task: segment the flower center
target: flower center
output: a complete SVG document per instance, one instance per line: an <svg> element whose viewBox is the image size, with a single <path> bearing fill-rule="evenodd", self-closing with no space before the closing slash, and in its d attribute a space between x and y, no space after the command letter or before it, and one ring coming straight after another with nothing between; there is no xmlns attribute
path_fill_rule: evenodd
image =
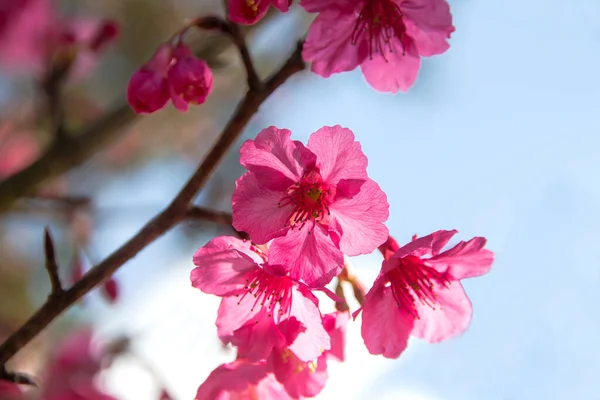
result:
<svg viewBox="0 0 600 400"><path fill-rule="evenodd" d="M446 287L451 283L444 275L436 270L425 265L421 259L415 256L410 255L400 259L399 265L386 273L390 282L390 286L396 300L398 307L403 308L415 318L419 318L416 303L418 300L423 304L435 309L438 304L434 288L434 282Z"/></svg>
<svg viewBox="0 0 600 400"><path fill-rule="evenodd" d="M406 32L406 26L403 20L404 14L394 0L365 0L364 6L358 16L351 38L352 44L356 44L363 35L367 35L367 40L369 48L369 56L372 60L373 53L379 53L387 60L384 53L386 49L390 52L394 51L391 42L394 38L398 38L402 47L404 55L405 49L403 39Z"/></svg>
<svg viewBox="0 0 600 400"><path fill-rule="evenodd" d="M292 291L292 282L290 278L286 276L277 276L261 269L257 269L253 276L248 278L244 287L245 292L237 303L240 304L243 298L251 294L255 299L254 303L250 311L253 312L257 306L267 310L269 317L274 316L277 324L281 318L288 315L291 307Z"/></svg>
<svg viewBox="0 0 600 400"><path fill-rule="evenodd" d="M284 207L289 206L291 210L291 214L286 225L292 229L297 225L299 230L309 221L324 223L328 223L328 217L330 214L329 206L332 195L331 191L326 183L322 179L319 173L315 171L312 171L307 174L299 181L287 189L287 193L278 205L278 207Z"/></svg>

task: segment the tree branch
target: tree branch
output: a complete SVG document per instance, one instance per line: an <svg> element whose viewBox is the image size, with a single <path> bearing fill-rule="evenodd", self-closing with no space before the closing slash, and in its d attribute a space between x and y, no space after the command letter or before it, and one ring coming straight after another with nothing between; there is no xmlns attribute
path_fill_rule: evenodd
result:
<svg viewBox="0 0 600 400"><path fill-rule="evenodd" d="M227 225L232 225L232 217L231 213L224 212L211 210L197 206L193 206L187 209L186 218L213 222L218 224Z"/></svg>
<svg viewBox="0 0 600 400"><path fill-rule="evenodd" d="M0 367L4 364L55 319L83 296L109 277L120 267L144 248L169 230L186 217L191 200L204 185L212 172L229 148L240 135L247 124L265 100L292 75L304 69L305 65L301 56L302 43L299 43L297 48L286 62L264 85L264 90L249 90L239 105L218 139L207 156L173 200L164 210L150 221L133 237L101 262L92 268L77 282L60 297L50 297L34 315L30 318L0 346Z"/></svg>

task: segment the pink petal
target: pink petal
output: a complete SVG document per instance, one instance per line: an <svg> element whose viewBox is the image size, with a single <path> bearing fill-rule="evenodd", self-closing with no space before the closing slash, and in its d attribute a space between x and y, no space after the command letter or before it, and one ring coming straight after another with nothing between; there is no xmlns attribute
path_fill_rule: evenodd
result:
<svg viewBox="0 0 600 400"><path fill-rule="evenodd" d="M410 37L412 37L418 50L418 54L421 56L431 56L444 53L450 46L448 42L448 34L440 31L424 31L418 28L410 21L406 21L407 33Z"/></svg>
<svg viewBox="0 0 600 400"><path fill-rule="evenodd" d="M303 281L309 286L313 287L324 286L340 273L343 267L343 255L338 246L339 240L334 232L328 231L327 227L317 223L311 232L308 225L301 229L289 230L286 236L277 238L273 241L269 250L269 262L274 265L278 264L289 268L290 276L294 279Z"/></svg>
<svg viewBox="0 0 600 400"><path fill-rule="evenodd" d="M347 323L349 322L350 316L349 312L344 312L336 311L336 312L329 314L323 316L323 324L331 339L331 348L327 353L328 357L333 357L342 363L345 359L346 331Z"/></svg>
<svg viewBox="0 0 600 400"><path fill-rule="evenodd" d="M351 38L356 22L356 17L353 12L345 12L338 8L331 8L320 13L313 22L309 29L304 45L302 55L307 62L312 62L312 71L323 77L328 77L336 73L350 71L356 68L368 56L368 43L361 37L360 42L355 45L351 43Z"/></svg>
<svg viewBox="0 0 600 400"><path fill-rule="evenodd" d="M392 292L390 288L382 285L380 281L376 281L373 287L367 294L362 309L362 319L361 332L365 345L370 353L376 355L382 354L385 358L397 358L403 352L407 345L408 338L413 327L413 318L407 313L400 310L397 305Z"/></svg>
<svg viewBox="0 0 600 400"><path fill-rule="evenodd" d="M256 321L250 321L243 327L235 331L231 339L231 343L238 348L238 357L247 359L251 362L257 362L268 358L273 348L279 348L285 346L287 340L274 323L273 318L268 316L264 310L257 316Z"/></svg>
<svg viewBox="0 0 600 400"><path fill-rule="evenodd" d="M419 314L419 319L415 320L412 335L432 343L440 342L462 333L466 330L470 323L472 314L472 308L471 303L459 281L452 281L448 287L443 287L434 283L434 289L439 306L436 309L417 301L417 310Z"/></svg>
<svg viewBox="0 0 600 400"><path fill-rule="evenodd" d="M265 16L268 10L271 1L256 1L250 2L246 0L228 0L228 16L231 21L242 24L253 24Z"/></svg>
<svg viewBox="0 0 600 400"><path fill-rule="evenodd" d="M254 140L247 140L240 149L240 163L256 176L257 182L271 190L285 190L294 183L299 181L307 169L312 169L316 161L316 156L301 143L290 139L291 131L277 128L272 126L261 131Z"/></svg>
<svg viewBox="0 0 600 400"><path fill-rule="evenodd" d="M264 399L291 400L295 399L289 395L282 384L278 382L274 375L269 373L266 378L260 381L256 388L256 392Z"/></svg>
<svg viewBox="0 0 600 400"><path fill-rule="evenodd" d="M301 0L299 4L308 12L312 13L326 11L324 10L335 8L340 8L346 12L352 12L356 5L356 1L352 0Z"/></svg>
<svg viewBox="0 0 600 400"><path fill-rule="evenodd" d="M261 262L261 258L250 250L250 242L231 237L222 236L213 239L195 253L193 257L193 262L198 267L191 271L191 279L192 285L206 293L222 296L229 296L241 292L246 282L247 274L258 268L257 263Z"/></svg>
<svg viewBox="0 0 600 400"><path fill-rule="evenodd" d="M486 245L486 239L482 237L476 237L466 242L462 241L452 248L426 261L427 264L432 266L441 271L446 271L456 280L474 277L483 275L489 272L494 259L494 255L491 251L482 248Z"/></svg>
<svg viewBox="0 0 600 400"><path fill-rule="evenodd" d="M362 186L358 194L351 198L339 198L330 205L331 217L330 224L340 235L339 247L344 254L351 256L370 253L380 245L385 242L388 237L389 232L384 223L389 215L389 206L386 195L374 181L368 179Z"/></svg>
<svg viewBox="0 0 600 400"><path fill-rule="evenodd" d="M303 329L299 332L294 341L289 345L289 349L294 352L299 359L303 361L308 361L316 359L326 350L330 350L330 337L324 327L321 314L316 304L317 299L304 286L299 286L298 290L292 291L292 304L290 312L290 316L297 319L303 325Z"/></svg>
<svg viewBox="0 0 600 400"><path fill-rule="evenodd" d="M274 350L267 362L267 364L273 372L278 381L282 383L288 393L292 398L299 399L303 396L308 397L316 396L323 388L328 377L327 370L326 356L321 356L310 365L302 361L292 352L288 349Z"/></svg>
<svg viewBox="0 0 600 400"><path fill-rule="evenodd" d="M402 258L408 255L413 255L418 257L431 256L436 256L447 243L458 231L456 230L439 230L429 235L418 238L410 242L403 246L394 254L393 258Z"/></svg>
<svg viewBox="0 0 600 400"><path fill-rule="evenodd" d="M405 17L416 25L420 30L432 32L442 32L447 36L455 30L452 24L452 16L448 2L444 0L403 0L400 5Z"/></svg>
<svg viewBox="0 0 600 400"><path fill-rule="evenodd" d="M336 185L341 179L356 180L364 180L368 178L366 169L368 162L367 158L362 151L360 143L356 141L353 132L349 129L337 125L332 127L324 126L310 136L308 143L308 148L317 156L319 171L324 181L331 185Z"/></svg>
<svg viewBox="0 0 600 400"><path fill-rule="evenodd" d="M399 39L394 39L390 41L393 50L385 53L385 58L379 54L370 59L364 60L361 64L361 68L367 82L375 89L379 91L397 93L398 91L407 92L416 80L420 66L420 58L414 42L410 37L405 36L404 44L405 46L404 53Z"/></svg>
<svg viewBox="0 0 600 400"><path fill-rule="evenodd" d="M262 311L262 306L254 307L255 300L252 294L244 296L240 295L240 297L224 297L221 302L218 310L218 314L216 322L218 336L223 342L228 343L231 339L235 331L246 325L247 322L252 321L254 324L258 318L258 314Z"/></svg>
<svg viewBox="0 0 600 400"><path fill-rule="evenodd" d="M267 375L266 367L264 363L258 364L253 364L240 360L228 364L224 364L216 368L199 387L196 395L196 399L209 400L220 399L221 394L229 392L242 392L247 389L250 385L255 385Z"/></svg>
<svg viewBox="0 0 600 400"><path fill-rule="evenodd" d="M233 224L234 228L239 231L247 232L255 243L263 244L276 237L284 235L289 229L286 225L291 215L291 210L287 207L279 207L278 205L286 192L273 191L262 186L253 174L247 173L236 181L236 188L232 196Z"/></svg>

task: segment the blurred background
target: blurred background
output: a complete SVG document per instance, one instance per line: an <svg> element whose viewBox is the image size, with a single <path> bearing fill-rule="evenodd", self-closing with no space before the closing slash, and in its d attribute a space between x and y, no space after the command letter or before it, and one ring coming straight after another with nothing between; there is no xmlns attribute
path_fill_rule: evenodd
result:
<svg viewBox="0 0 600 400"><path fill-rule="evenodd" d="M600 156L600 2L545 0L486 2L450 0L456 28L448 53L424 61L416 84L407 94L389 95L372 90L357 71L323 79L307 71L295 75L266 101L198 198L196 203L215 210L230 211L234 181L244 172L237 159L240 144L271 124L292 130L294 138L303 141L320 126L340 124L353 130L369 160L369 173L388 195L391 215L387 226L400 243L440 229L459 229L461 240L484 235L497 258L490 274L463 283L475 309L471 327L463 336L434 346L414 339L398 361L368 355L360 336L360 317L348 327L347 362L330 366L330 378L319 399L471 400L600 399L600 314ZM127 122L113 142L85 164L52 181L0 217L0 340L21 325L45 300L50 288L44 267L43 227L51 227L64 281L69 283L126 241L171 200L209 149L245 91L245 76L236 51L227 41L212 34L193 34L189 41L214 69L216 86L207 103L181 114L171 107ZM130 345L100 377L108 392L123 400L155 400L164 388L175 399L193 399L197 388L217 365L233 360L234 352L219 343L214 325L219 299L190 288L191 255L215 235L232 234L230 227L190 220L152 244L115 274L116 290L101 287L88 295L27 346L10 362L10 368L43 378L47 361L56 343L78 327L93 326L99 340L109 344L127 337ZM67 126L77 130L111 109L124 106L127 80L187 19L207 13L223 14L222 1L196 0L73 0L53 3L57 14L71 18L115 20L121 27L120 35L65 85L64 104ZM39 71L10 50L0 37L0 168L0 180L24 168L40 154L51 139ZM283 63L313 18L296 5L288 14L271 13L261 23L245 30L259 74L266 76ZM382 263L380 254L352 258L353 269L370 286ZM0 0L0 36L4 25L2 10L14 0Z"/></svg>

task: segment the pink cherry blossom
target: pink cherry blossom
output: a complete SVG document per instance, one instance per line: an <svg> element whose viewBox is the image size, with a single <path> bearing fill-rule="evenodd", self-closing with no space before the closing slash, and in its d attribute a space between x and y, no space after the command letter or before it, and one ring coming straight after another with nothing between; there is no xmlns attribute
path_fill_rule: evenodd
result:
<svg viewBox="0 0 600 400"><path fill-rule="evenodd" d="M86 328L71 333L58 348L48 367L48 374L42 387L41 399L46 400L115 400L115 398L103 392L96 384L95 377L101 370L101 363L92 341L92 332Z"/></svg>
<svg viewBox="0 0 600 400"><path fill-rule="evenodd" d="M264 17L271 5L283 12L287 12L291 4L292 0L228 0L228 16L231 21L242 24L254 24Z"/></svg>
<svg viewBox="0 0 600 400"><path fill-rule="evenodd" d="M213 83L213 75L211 70L206 62L194 56L189 48L182 44L178 44L173 51L174 62L169 70L168 76L173 104L180 110L186 111L189 103L196 104L201 104L205 102L212 89Z"/></svg>
<svg viewBox="0 0 600 400"><path fill-rule="evenodd" d="M169 90L168 71L172 61L172 47L166 44L159 46L153 57L136 72L132 75L127 88L127 100L136 113L152 113L164 107L170 98Z"/></svg>
<svg viewBox="0 0 600 400"><path fill-rule="evenodd" d="M339 126L321 128L312 134L306 147L300 141L291 141L291 131L272 127L260 131L255 140L247 140L240 149L241 157L240 162L248 169L247 173L237 180L232 200L234 228L247 232L253 241L261 244L273 239L269 252L271 262L285 267L292 278L302 280L311 287L325 285L342 270L344 262L343 254L351 256L370 253L387 238L388 231L384 224L388 217L389 207L385 193L366 175L367 159L350 130Z"/></svg>
<svg viewBox="0 0 600 400"><path fill-rule="evenodd" d="M269 369L283 386L291 398L297 399L307 397L313 397L320 393L324 386L328 377L327 368L327 362L329 358L341 361L345 358L344 354L346 326L350 316L348 312L335 312L323 316L323 322L331 341L331 349L325 351L316 359L309 361L300 360L296 354L288 347L280 347L274 348L267 362Z"/></svg>
<svg viewBox="0 0 600 400"><path fill-rule="evenodd" d="M312 71L321 76L326 77L336 73L353 70L359 65L368 83L377 90L395 93L399 91L406 92L416 80L420 66L420 57L441 54L449 48L447 40L454 30L450 8L446 0L301 0L300 4L308 11L319 13L309 30L303 50L303 56L306 61L312 62Z"/></svg>
<svg viewBox="0 0 600 400"><path fill-rule="evenodd" d="M389 358L397 358L406 346L410 334L430 342L438 342L448 339L465 331L470 323L472 312L471 304L461 285L461 279L483 275L488 272L493 261L493 253L485 248L486 238L476 237L466 242L462 241L450 249L441 253L442 249L458 231L436 231L428 236L417 238L400 248L391 237L380 249L385 258L382 269L373 286L367 294L362 309L362 335L369 352L373 354L381 354Z"/></svg>
<svg viewBox="0 0 600 400"><path fill-rule="evenodd" d="M196 268L191 272L192 285L206 293L213 294L223 297L219 308L217 322L218 334L222 341L237 346L239 356L254 362L266 359L274 348L287 346L303 361L313 360L330 347L330 339L323 325L317 299L306 286L285 275L282 266L270 264L267 255L247 241L231 237L217 237L198 250L193 259Z"/></svg>
<svg viewBox="0 0 600 400"><path fill-rule="evenodd" d="M217 367L199 387L196 396L196 400L244 400L267 399L279 399L284 400L293 399L287 393L283 387L267 369L265 362L255 363L251 363L243 359Z"/></svg>

